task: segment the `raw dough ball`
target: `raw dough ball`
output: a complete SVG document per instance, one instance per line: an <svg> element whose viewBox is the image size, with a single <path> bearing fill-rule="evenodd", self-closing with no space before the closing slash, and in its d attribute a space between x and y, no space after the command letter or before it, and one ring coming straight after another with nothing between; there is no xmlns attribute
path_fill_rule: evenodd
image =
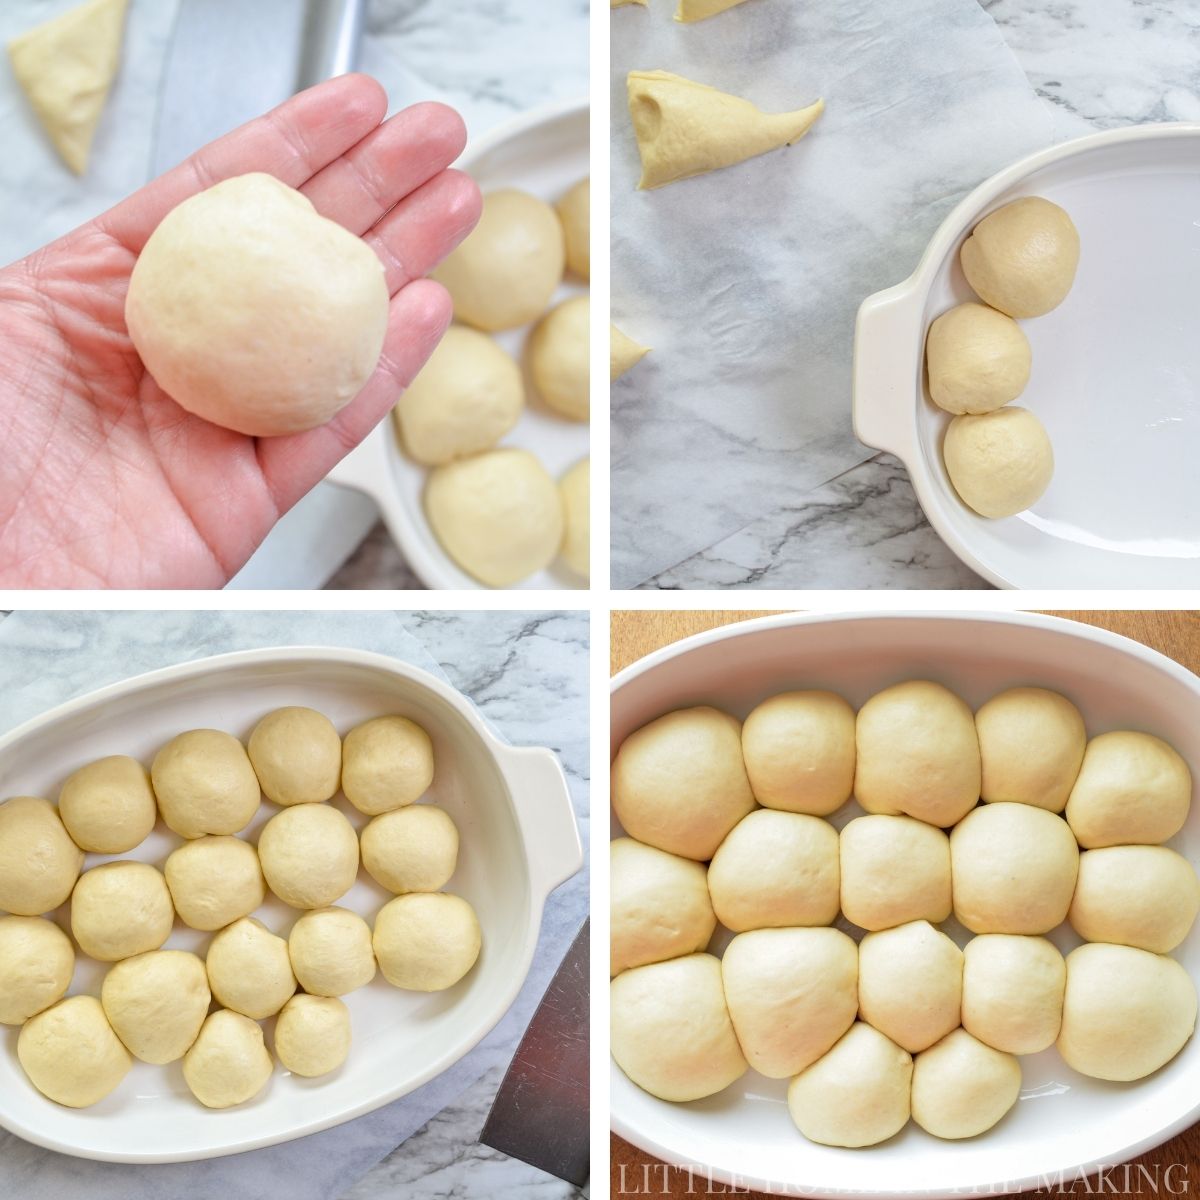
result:
<svg viewBox="0 0 1200 1200"><path fill-rule="evenodd" d="M610 842L610 976L633 967L705 950L714 932L716 923L703 865L658 849L626 837Z"/></svg>
<svg viewBox="0 0 1200 1200"><path fill-rule="evenodd" d="M481 949L481 931L477 917L470 904L459 896L440 893L410 893L391 900L377 913L373 937L373 946L380 970L388 982L399 988L425 992L444 990L459 982L474 966Z"/></svg>
<svg viewBox="0 0 1200 1200"><path fill-rule="evenodd" d="M83 953L102 961L116 961L160 948L170 935L175 915L170 893L163 875L151 865L141 862L123 860L95 866L81 875L72 895L70 916L72 933Z"/></svg>
<svg viewBox="0 0 1200 1200"><path fill-rule="evenodd" d="M563 229L553 208L541 200L514 188L484 194L480 220L475 228L431 275L446 287L453 300L456 318L480 329L494 331L514 328L532 321L544 311L563 276L565 256Z"/></svg>
<svg viewBox="0 0 1200 1200"><path fill-rule="evenodd" d="M129 334L145 366L162 389L190 413L244 434L266 436L295 433L321 426L352 401L374 371L384 343L390 299L382 265L372 249L339 224L319 215L305 196L266 174L253 173L228 179L180 203L159 224L142 249L130 277L125 313Z"/></svg>
<svg viewBox="0 0 1200 1200"><path fill-rule="evenodd" d="M1020 318L1035 317L1051 311L1065 299L1073 284L1079 258L1079 235L1066 211L1041 197L1023 197L983 217L961 249L961 266L969 284L986 303L1010 316Z"/></svg>
<svg viewBox="0 0 1200 1200"><path fill-rule="evenodd" d="M974 809L950 834L954 909L956 918L974 933L1044 934L1065 921L1078 874L1079 853L1070 829L1058 815L1026 804L994 803Z"/></svg>
<svg viewBox="0 0 1200 1200"><path fill-rule="evenodd" d="M1008 406L979 416L957 416L951 421L945 436L943 452L946 469L952 484L962 501L980 515L989 518L1007 517L1028 509L1043 495L1051 480L1054 466L1052 446L1043 426L1034 414L1018 406Z"/></svg>
<svg viewBox="0 0 1200 1200"><path fill-rule="evenodd" d="M840 871L841 909L847 920L868 931L879 931L922 919L937 924L949 917L952 908L950 843L946 834L940 829L906 816L868 815L854 819L842 829L840 837Z"/></svg>
<svg viewBox="0 0 1200 1200"><path fill-rule="evenodd" d="M560 414L575 420L586 421L590 414L589 376L590 304L587 295L571 297L549 311L535 326L528 343L528 359L532 378L539 394L548 406Z"/></svg>
<svg viewBox="0 0 1200 1200"><path fill-rule="evenodd" d="M917 921L890 930L868 933L859 944L859 1001L861 1018L911 1053L921 1052L959 1025L964 955L950 938L924 921Z"/></svg>
<svg viewBox="0 0 1200 1200"><path fill-rule="evenodd" d="M1015 1056L993 1049L960 1027L917 1056L913 1066L911 1099L913 1120L930 1134L945 1139L973 1138L996 1125L1017 1102L1021 1085L1021 1067Z"/></svg>
<svg viewBox="0 0 1200 1200"><path fill-rule="evenodd" d="M196 1040L183 1058L183 1074L191 1092L208 1108L223 1109L248 1101L262 1089L272 1074L273 1066L260 1026L246 1016L227 1010L218 1010L207 1017Z"/></svg>
<svg viewBox="0 0 1200 1200"><path fill-rule="evenodd" d="M931 324L927 340L927 362L930 396L939 407L954 414L978 414L990 412L1017 398L1028 384L1031 368L1031 349L1025 334L1011 318L982 304L968 302L949 310Z"/></svg>
<svg viewBox="0 0 1200 1200"><path fill-rule="evenodd" d="M634 366L649 352L649 348L642 346L626 335L614 324L610 323L610 382L614 381Z"/></svg>
<svg viewBox="0 0 1200 1200"><path fill-rule="evenodd" d="M344 1003L337 998L299 994L292 997L281 1011L276 1021L274 1035L275 1052L281 1064L295 1075L314 1077L328 1074L342 1065L348 1056L351 1040L351 1027L349 1011Z"/></svg>
<svg viewBox="0 0 1200 1200"><path fill-rule="evenodd" d="M747 717L742 729L742 748L748 776L757 801L768 808L825 816L835 811L851 797L855 767L855 712L841 696L825 691L795 691L776 695L759 704Z"/></svg>
<svg viewBox="0 0 1200 1200"><path fill-rule="evenodd" d="M1056 1046L1066 1063L1082 1074L1106 1080L1131 1081L1151 1074L1174 1057L1193 1034L1197 1009L1196 989L1186 970L1175 959L1134 948L1095 943L1082 945L1066 956L1067 977L1062 1026Z"/></svg>
<svg viewBox="0 0 1200 1200"><path fill-rule="evenodd" d="M117 963L110 969L102 984L101 1000L106 1016L120 1039L135 1057L148 1063L163 1064L180 1059L194 1042L207 1015L211 997L205 965L195 954L172 950L156 950Z"/></svg>
<svg viewBox="0 0 1200 1200"><path fill-rule="evenodd" d="M130 1055L110 1026L98 999L86 995L75 995L28 1019L17 1037L17 1056L26 1074L37 1089L53 1101L72 1108L83 1108L99 1102L119 1085L133 1064Z"/></svg>
<svg viewBox="0 0 1200 1200"><path fill-rule="evenodd" d="M742 758L739 722L733 717L712 707L697 707L668 713L630 734L620 746L612 766L612 804L625 831L639 841L690 859L709 860L730 830L756 806Z"/></svg>
<svg viewBox="0 0 1200 1200"><path fill-rule="evenodd" d="M26 916L0 916L0 1024L19 1025L59 1000L69 988L73 974L75 958L71 941L57 925L43 918Z"/></svg>
<svg viewBox="0 0 1200 1200"><path fill-rule="evenodd" d="M564 513L558 487L539 461L526 450L504 447L438 467L431 472L425 489L425 508L429 523L444 550L463 570L491 587L510 587L547 566L557 555L563 539Z"/></svg>
<svg viewBox="0 0 1200 1200"><path fill-rule="evenodd" d="M559 201L556 207L563 227L567 268L586 280L590 278L590 179L585 178L573 186Z"/></svg>
<svg viewBox="0 0 1200 1200"><path fill-rule="evenodd" d="M301 988L315 996L331 997L343 995L367 984L374 978L376 970L371 929L357 913L337 907L308 911L297 920L288 938L288 949L293 970Z"/></svg>
<svg viewBox="0 0 1200 1200"><path fill-rule="evenodd" d="M307 804L284 809L264 825L259 839L258 852L262 870L270 890L284 902L296 908L311 909L326 907L346 893L354 884L358 869L358 842L353 826L339 810L320 804Z"/></svg>
<svg viewBox="0 0 1200 1200"><path fill-rule="evenodd" d="M292 706L278 709L264 716L253 730L247 744L247 753L263 793L270 801L283 806L329 800L338 790L342 755L341 739L329 718L311 708Z"/></svg>
<svg viewBox="0 0 1200 1200"><path fill-rule="evenodd" d="M839 905L838 832L824 819L808 815L762 809L750 813L730 832L715 853L708 871L708 884L715 913L722 924L736 932L767 927L828 925L837 917Z"/></svg>
<svg viewBox="0 0 1200 1200"><path fill-rule="evenodd" d="M427 804L418 804L376 816L362 831L360 840L363 866L377 883L394 893L439 891L450 879L456 868L460 837L454 822L444 810Z"/></svg>
<svg viewBox="0 0 1200 1200"><path fill-rule="evenodd" d="M613 979L610 986L611 1054L621 1069L638 1087L666 1101L683 1102L710 1096L726 1088L742 1076L748 1067L735 1035L726 1004L719 960L709 954L695 954L630 969Z"/></svg>
<svg viewBox="0 0 1200 1200"><path fill-rule="evenodd" d="M1061 1026L1066 970L1062 955L1052 943L1041 937L998 934L985 934L973 938L964 949L962 1024L974 1037L998 1050L1019 1055L1038 1053L1053 1044Z"/></svg>
<svg viewBox="0 0 1200 1200"><path fill-rule="evenodd" d="M270 931L255 918L244 917L217 933L210 943L206 961L209 983L214 997L218 1003L249 1018L262 1019L275 1014L296 991L297 981L292 969L287 942Z"/></svg>
<svg viewBox="0 0 1200 1200"><path fill-rule="evenodd" d="M980 792L980 756L973 715L961 698L936 682L913 680L894 685L872 696L858 712L855 796L869 813L906 814L940 827L952 826L976 805Z"/></svg>
<svg viewBox="0 0 1200 1200"><path fill-rule="evenodd" d="M0 803L0 909L16 915L34 916L49 912L65 902L79 877L84 855L68 834L54 806L41 798L19 796Z"/></svg>
<svg viewBox="0 0 1200 1200"><path fill-rule="evenodd" d="M59 815L73 841L84 850L104 854L119 854L138 846L150 834L157 818L157 808L148 773L141 763L130 757L117 755L103 758L77 770L64 781L59 797Z"/></svg>
<svg viewBox="0 0 1200 1200"><path fill-rule="evenodd" d="M183 843L168 856L163 870L175 909L183 922L193 929L208 931L219 929L252 912L264 902L266 887L255 846L231 835L207 836Z"/></svg>
<svg viewBox="0 0 1200 1200"><path fill-rule="evenodd" d="M721 961L725 998L737 1037L750 1067L771 1078L784 1078L797 1074L827 1052L853 1024L858 1010L858 953L854 941L840 930L825 928L760 929L739 934L729 944Z"/></svg>
<svg viewBox="0 0 1200 1200"><path fill-rule="evenodd" d="M856 1021L830 1051L794 1078L788 1089L788 1108L793 1121L808 1140L827 1145L854 1148L882 1143L903 1128L910 1116L910 1086L913 1069L912 1056L871 1026Z"/></svg>
<svg viewBox="0 0 1200 1200"><path fill-rule="evenodd" d="M369 720L355 727L346 737L343 752L342 788L347 798L361 812L373 816L412 804L426 792L433 782L435 768L432 742L425 730L407 717L388 715Z"/></svg>
<svg viewBox="0 0 1200 1200"><path fill-rule="evenodd" d="M242 743L228 733L200 728L177 735L157 752L151 767L151 778L162 816L168 827L185 838L197 838L205 834L234 834L246 827L255 815L260 801L260 785Z"/></svg>
<svg viewBox="0 0 1200 1200"><path fill-rule="evenodd" d="M590 578L590 459L585 458L569 469L558 482L564 512L565 532L560 556L572 571L586 580Z"/></svg>
<svg viewBox="0 0 1200 1200"><path fill-rule="evenodd" d="M1088 849L1124 844L1153 844L1167 841L1183 827L1190 806L1192 782L1187 764L1170 745L1158 738L1141 732L1117 731L1099 735L1088 743L1080 771L1065 810L1066 818L1080 845Z"/></svg>

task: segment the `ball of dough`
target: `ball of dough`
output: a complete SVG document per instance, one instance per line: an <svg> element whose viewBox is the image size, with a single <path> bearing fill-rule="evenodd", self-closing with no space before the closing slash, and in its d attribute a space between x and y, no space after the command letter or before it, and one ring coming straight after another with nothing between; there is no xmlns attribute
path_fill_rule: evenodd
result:
<svg viewBox="0 0 1200 1200"><path fill-rule="evenodd" d="M226 1008L256 1020L274 1015L296 991L297 981L292 969L287 941L271 932L257 919L244 917L217 933L210 943L206 960L209 983L214 999Z"/></svg>
<svg viewBox="0 0 1200 1200"><path fill-rule="evenodd" d="M1065 299L1074 281L1079 258L1079 235L1066 211L1041 197L1024 197L1005 205L982 219L962 246L960 258L963 272L974 291L989 305L1014 318L1038 317L1054 309Z"/></svg>
<svg viewBox="0 0 1200 1200"><path fill-rule="evenodd" d="M510 587L547 566L557 555L563 539L565 521L562 502L557 485L539 461L526 450L504 447L438 467L431 472L425 489L425 510L431 527L446 553L466 572L491 587Z"/></svg>
<svg viewBox="0 0 1200 1200"><path fill-rule="evenodd" d="M41 917L19 916L0 916L0 1024L19 1025L61 999L69 988L73 974L75 958L71 941L57 925Z"/></svg>
<svg viewBox="0 0 1200 1200"><path fill-rule="evenodd" d="M149 1063L164 1064L180 1059L194 1042L207 1015L211 996L205 965L195 954L172 950L155 950L115 963L102 983L101 1001L108 1020L122 1042L136 1058Z"/></svg>
<svg viewBox="0 0 1200 1200"><path fill-rule="evenodd" d="M247 826L257 811L260 800L260 787L251 763L240 741L228 733L209 729L198 729L179 734L160 749L152 762L151 776L160 811L168 827L185 838L197 838L205 834L235 834Z"/></svg>
<svg viewBox="0 0 1200 1200"><path fill-rule="evenodd" d="M239 1013L227 1010L218 1010L208 1016L192 1046L183 1057L184 1078L195 1097L208 1108L222 1109L246 1102L262 1090L272 1074L273 1064L266 1047L262 1029L256 1022Z"/></svg>
<svg viewBox="0 0 1200 1200"><path fill-rule="evenodd" d="M1091 849L1123 844L1157 844L1172 838L1183 826L1190 808L1192 781L1187 764L1170 745L1158 738L1141 732L1117 731L1096 736L1087 745L1083 762L1065 810L1066 819L1082 848Z"/></svg>
<svg viewBox="0 0 1200 1200"><path fill-rule="evenodd" d="M311 909L326 907L350 890L356 879L359 861L357 836L348 819L338 810L323 804L306 804L284 809L263 826L258 845L258 853L263 873L270 890L284 902L296 908Z"/></svg>
<svg viewBox="0 0 1200 1200"><path fill-rule="evenodd" d="M776 695L759 704L747 717L742 729L742 748L747 773L756 799L768 808L821 816L831 814L849 799L853 788L855 765L855 712L842 697L828 691L795 691Z"/></svg>
<svg viewBox="0 0 1200 1200"><path fill-rule="evenodd" d="M910 1114L910 1087L913 1069L912 1057L883 1034L866 1024L856 1021L830 1051L794 1078L787 1091L789 1112L798 1129L811 1141L832 1146L854 1148L878 1144L895 1135L908 1121Z"/></svg>
<svg viewBox="0 0 1200 1200"><path fill-rule="evenodd" d="M1002 1052L1021 1055L1037 1053L1053 1044L1059 1035L1067 970L1061 952L1043 937L985 933L970 940L964 950L962 1024L974 1037Z"/></svg>
<svg viewBox="0 0 1200 1200"><path fill-rule="evenodd" d="M369 720L355 727L346 737L343 752L342 786L347 798L360 811L369 815L381 814L412 804L426 792L433 782L435 767L432 742L425 730L405 716L389 715Z"/></svg>
<svg viewBox="0 0 1200 1200"><path fill-rule="evenodd" d="M142 862L123 860L93 867L81 875L72 895L70 915L72 933L81 950L90 957L103 961L115 961L160 948L170 935L175 915L170 893L163 875L153 866Z"/></svg>
<svg viewBox="0 0 1200 1200"><path fill-rule="evenodd" d="M751 1068L770 1078L785 1078L799 1073L827 1052L853 1024L858 1010L858 952L854 941L841 931L829 928L759 929L738 934L729 944L722 959L722 976L728 1010L740 1045Z"/></svg>
<svg viewBox="0 0 1200 1200"><path fill-rule="evenodd" d="M342 1001L333 997L299 994L292 997L280 1012L275 1024L274 1045L276 1055L283 1066L295 1075L310 1077L325 1075L339 1068L347 1058L351 1041L351 1027L349 1011Z"/></svg>
<svg viewBox="0 0 1200 1200"><path fill-rule="evenodd" d="M1067 1064L1086 1076L1113 1081L1130 1081L1148 1076L1174 1057L1193 1034L1197 1010L1196 988L1186 970L1172 958L1129 947L1094 943L1078 947L1066 957L1067 976L1062 1025L1056 1046Z"/></svg>
<svg viewBox="0 0 1200 1200"><path fill-rule="evenodd" d="M859 944L859 1001L861 1018L912 1054L927 1048L960 1024L963 954L949 937L923 920L888 930L868 933Z"/></svg>
<svg viewBox="0 0 1200 1200"><path fill-rule="evenodd" d="M459 982L474 966L481 949L481 930L474 910L467 901L455 895L440 893L415 893L399 896L385 904L376 917L372 941L380 970L388 982L399 988L425 992L444 990Z"/></svg>
<svg viewBox="0 0 1200 1200"><path fill-rule="evenodd" d="M610 844L610 976L635 967L705 950L714 932L716 923L703 865L627 838L614 839Z"/></svg>
<svg viewBox="0 0 1200 1200"><path fill-rule="evenodd" d="M450 880L456 868L459 843L457 827L445 811L432 805L418 804L378 815L370 821L362 832L360 840L363 865L372 878L383 887L395 894L438 891Z"/></svg>
<svg viewBox="0 0 1200 1200"><path fill-rule="evenodd" d="M709 954L695 954L630 969L613 979L610 986L611 1054L621 1069L638 1087L666 1101L685 1102L716 1094L740 1078L748 1068L730 1019L723 989L720 961Z"/></svg>
<svg viewBox="0 0 1200 1200"><path fill-rule="evenodd" d="M301 988L313 996L331 997L343 995L369 983L375 977L376 965L372 944L372 931L361 916L344 908L332 907L307 912L297 920L288 937L288 949L293 970Z"/></svg>
<svg viewBox="0 0 1200 1200"><path fill-rule="evenodd" d="M913 1121L930 1134L943 1139L960 1139L973 1137L993 1127L1013 1108L1019 1096L1022 1076L1019 1061L1011 1054L1003 1053L978 1040L960 1027L917 1056L913 1064L911 1101Z"/></svg>
<svg viewBox="0 0 1200 1200"><path fill-rule="evenodd" d="M756 806L742 757L739 722L733 717L710 706L673 711L641 727L623 740L612 766L612 804L625 831L638 841L695 860L709 860L731 829Z"/></svg>
<svg viewBox="0 0 1200 1200"><path fill-rule="evenodd" d="M981 516L994 519L1011 516L1030 508L1045 492L1053 473L1053 450L1045 429L1033 413L1014 405L978 416L957 416L951 422L946 433L943 450L946 469L952 484L962 501Z"/></svg>
<svg viewBox="0 0 1200 1200"><path fill-rule="evenodd" d="M979 414L992 411L1017 398L1028 384L1031 368L1031 349L1025 334L1011 318L982 304L968 302L951 309L936 319L930 326L926 350L930 396L939 407L954 414Z"/></svg>
<svg viewBox="0 0 1200 1200"><path fill-rule="evenodd" d="M342 750L340 737L329 718L311 708L292 706L275 710L262 718L252 732L247 744L247 753L263 793L272 802L284 806L329 800L338 790L341 770Z"/></svg>
<svg viewBox="0 0 1200 1200"><path fill-rule="evenodd" d="M1061 814L1080 770L1087 738L1083 718L1074 704L1054 691L1032 687L1018 687L1003 691L985 703L975 715L982 765L982 800L1023 803Z"/></svg>
<svg viewBox="0 0 1200 1200"><path fill-rule="evenodd" d="M488 331L512 329L530 322L544 311L563 276L565 260L564 234L557 215L550 205L518 189L504 189L484 194L480 219L474 230L435 270L431 276L446 287L452 297L456 319Z"/></svg>
<svg viewBox="0 0 1200 1200"><path fill-rule="evenodd" d="M973 715L969 707L955 694L936 682L916 680L899 683L872 696L859 710L856 729L857 749L855 796L867 813L905 814L944 828L953 825L976 805L980 792L980 756Z"/></svg>
<svg viewBox="0 0 1200 1200"><path fill-rule="evenodd" d="M135 348L157 384L188 412L244 434L266 436L295 433L323 425L354 399L377 365L387 330L389 295L382 265L373 251L341 225L318 214L306 196L266 174L253 173L227 179L181 202L160 222L140 253L130 278L124 316Z"/></svg>
<svg viewBox="0 0 1200 1200"><path fill-rule="evenodd" d="M415 379L401 395L394 412L401 441L408 455L424 465L438 465L490 449L516 425L525 404L524 383L517 362L489 336L464 326L451 325Z"/></svg>
<svg viewBox="0 0 1200 1200"><path fill-rule="evenodd" d="M556 207L563 227L567 268L586 280L590 278L590 179L585 178L574 185L558 202Z"/></svg>
<svg viewBox="0 0 1200 1200"><path fill-rule="evenodd" d="M575 420L587 421L590 411L589 369L590 309L589 298L585 295L570 298L549 311L534 328L528 343L528 359L531 375L538 393L548 406L560 414Z"/></svg>
<svg viewBox="0 0 1200 1200"><path fill-rule="evenodd" d="M708 871L708 883L714 911L722 925L737 932L768 927L828 925L836 918L839 906L839 853L837 832L824 818L760 808L746 816L727 836L714 855Z"/></svg>
<svg viewBox="0 0 1200 1200"><path fill-rule="evenodd" d="M35 1087L48 1098L67 1107L84 1108L99 1102L118 1086L132 1065L132 1058L109 1024L99 1000L88 995L76 995L65 999L29 1019L22 1027L17 1039L17 1054L20 1064Z"/></svg>
<svg viewBox="0 0 1200 1200"><path fill-rule="evenodd" d="M67 899L79 877L84 855L68 834L54 806L41 798L18 796L0 803L0 909L16 915L37 916L55 909Z"/></svg>
<svg viewBox="0 0 1200 1200"><path fill-rule="evenodd" d="M840 883L841 909L847 920L868 931L879 931L918 920L940 923L948 918L952 909L950 843L944 831L910 817L877 814L855 818L842 829L840 837Z"/></svg>
<svg viewBox="0 0 1200 1200"><path fill-rule="evenodd" d="M1068 824L1058 815L1026 804L994 803L974 809L950 834L954 913L959 922L975 933L1044 934L1066 920L1078 873L1079 851Z"/></svg>
<svg viewBox="0 0 1200 1200"><path fill-rule="evenodd" d="M119 854L137 847L150 834L157 818L157 807L148 772L136 759L116 754L88 764L72 773L63 784L58 801L59 816L74 842L84 850L104 854Z"/></svg>
<svg viewBox="0 0 1200 1200"><path fill-rule="evenodd" d="M252 844L229 835L203 837L183 843L168 856L163 870L175 909L182 921L191 928L204 931L220 929L257 909L264 901L266 887L257 852Z"/></svg>
<svg viewBox="0 0 1200 1200"><path fill-rule="evenodd" d="M563 507L565 530L560 556L572 571L586 580L590 578L590 459L585 458L569 469L561 478L558 484Z"/></svg>

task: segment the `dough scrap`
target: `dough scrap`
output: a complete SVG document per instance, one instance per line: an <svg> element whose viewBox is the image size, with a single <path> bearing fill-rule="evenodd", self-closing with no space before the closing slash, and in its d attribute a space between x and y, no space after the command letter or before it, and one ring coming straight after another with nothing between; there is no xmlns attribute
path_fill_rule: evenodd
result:
<svg viewBox="0 0 1200 1200"><path fill-rule="evenodd" d="M995 519L1012 516L1029 508L1039 500L1049 486L1054 470L1053 448L1044 427L1032 412L1017 406L1007 406L979 415L954 416L944 436L943 457L947 473L954 488L963 502L982 517Z"/></svg>
<svg viewBox="0 0 1200 1200"><path fill-rule="evenodd" d="M744 0L680 0L674 19L679 22L689 23L705 19L721 13L744 2Z"/></svg>
<svg viewBox="0 0 1200 1200"><path fill-rule="evenodd" d="M629 337L614 324L610 322L610 382L614 381L628 371L650 352L650 348L641 345Z"/></svg>

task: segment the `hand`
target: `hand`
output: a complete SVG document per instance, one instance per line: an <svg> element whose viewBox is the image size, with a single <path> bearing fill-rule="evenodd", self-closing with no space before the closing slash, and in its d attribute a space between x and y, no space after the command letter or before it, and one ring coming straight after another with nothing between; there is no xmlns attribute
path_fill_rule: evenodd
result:
<svg viewBox="0 0 1200 1200"><path fill-rule="evenodd" d="M466 144L460 116L442 104L420 103L384 121L388 101L382 87L367 76L351 75L324 82L216 141L106 213L0 273L0 587L219 588L233 576L281 516L384 417L437 344L451 318L450 298L438 284L421 278L473 228L480 211L479 191L468 176L446 169ZM306 194L319 212L364 238L382 260L392 298L388 331L378 368L356 399L324 427L293 436L257 440L216 426L186 412L155 384L133 348L124 323L125 290L137 255L163 216L183 200L225 178L253 171L267 172Z"/></svg>

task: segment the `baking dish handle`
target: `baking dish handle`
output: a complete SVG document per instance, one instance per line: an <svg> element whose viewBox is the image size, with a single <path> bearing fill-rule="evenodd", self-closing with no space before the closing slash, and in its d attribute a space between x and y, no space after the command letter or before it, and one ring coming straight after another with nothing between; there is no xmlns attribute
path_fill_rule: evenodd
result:
<svg viewBox="0 0 1200 1200"><path fill-rule="evenodd" d="M853 376L853 421L855 436L868 446L892 453L907 463L915 451L916 429L913 387L920 374L922 346L920 305L911 280L868 297L859 308L856 325Z"/></svg>
<svg viewBox="0 0 1200 1200"><path fill-rule="evenodd" d="M502 757L503 771L511 793L529 858L532 887L543 898L577 872L583 864L582 846L565 774L556 754L545 748L505 747Z"/></svg>
<svg viewBox="0 0 1200 1200"><path fill-rule="evenodd" d="M385 437L388 429L377 427L354 449L330 470L325 481L364 493L379 502L390 490L390 467L387 459Z"/></svg>

